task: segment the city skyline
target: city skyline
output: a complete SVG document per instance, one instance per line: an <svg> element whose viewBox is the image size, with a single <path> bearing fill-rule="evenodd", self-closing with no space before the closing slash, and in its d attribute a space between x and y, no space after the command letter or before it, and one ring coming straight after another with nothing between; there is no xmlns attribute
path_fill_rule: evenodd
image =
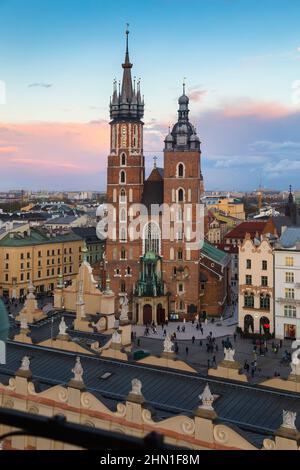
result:
<svg viewBox="0 0 300 470"><path fill-rule="evenodd" d="M118 1L111 5L91 0L87 2L70 2L48 2L28 1L26 6L16 1L0 1L0 79L6 83L6 104L0 105L0 157L2 174L1 191L9 188L71 190L76 189L104 190L106 183L106 158L109 152L109 97L112 93L112 80L121 78L124 55L126 22L130 22L130 58L134 65L132 74L142 78L142 91L145 95L145 151L147 171L152 167L154 154L162 164L163 140L177 116L177 100L182 91L182 77L186 77L192 119L202 142L202 160L206 189L249 190L257 188L261 181L263 186L287 190L290 183L296 190L300 168L298 131L300 122L300 40L297 25L300 8L296 1L291 1L288 11L280 1L265 1L263 5L247 1L219 0L212 2L190 2L190 8L183 8L179 1L147 2L141 6L136 0L126 5Z"/></svg>

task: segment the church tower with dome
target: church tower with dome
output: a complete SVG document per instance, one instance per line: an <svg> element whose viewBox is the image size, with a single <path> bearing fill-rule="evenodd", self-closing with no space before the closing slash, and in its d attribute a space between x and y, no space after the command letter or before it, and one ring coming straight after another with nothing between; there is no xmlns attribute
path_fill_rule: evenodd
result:
<svg viewBox="0 0 300 470"><path fill-rule="evenodd" d="M189 99L185 92L185 84L183 84L183 93L179 99L178 120L170 131L165 140L164 159L164 204L174 205L174 215L170 230L170 238L162 241L162 254L164 262L164 271L170 293L169 305L170 311L183 316L195 313L200 310L199 299L199 272L200 244L198 249L189 249L193 233L198 229L197 224L197 213L203 192L203 180L201 170L201 158L200 141L195 128L189 120Z"/></svg>

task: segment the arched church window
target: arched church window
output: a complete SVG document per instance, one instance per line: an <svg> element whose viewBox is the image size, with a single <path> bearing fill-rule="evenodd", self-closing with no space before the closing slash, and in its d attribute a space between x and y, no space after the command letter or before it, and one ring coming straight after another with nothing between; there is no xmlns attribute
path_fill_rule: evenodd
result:
<svg viewBox="0 0 300 470"><path fill-rule="evenodd" d="M179 188L177 192L177 198L178 202L184 202L185 196L184 190L181 188Z"/></svg>
<svg viewBox="0 0 300 470"><path fill-rule="evenodd" d="M126 154L124 153L122 153L120 157L120 165L122 166L126 166Z"/></svg>
<svg viewBox="0 0 300 470"><path fill-rule="evenodd" d="M126 273L127 275L131 275L132 273L131 267L129 265L126 269Z"/></svg>
<svg viewBox="0 0 300 470"><path fill-rule="evenodd" d="M125 248L122 248L121 251L121 259L124 260L126 259L126 252Z"/></svg>
<svg viewBox="0 0 300 470"><path fill-rule="evenodd" d="M121 293L125 293L126 291L126 285L125 281L121 281L120 284L120 291Z"/></svg>
<svg viewBox="0 0 300 470"><path fill-rule="evenodd" d="M135 149L138 145L138 129L137 125L134 125L133 136L133 146Z"/></svg>
<svg viewBox="0 0 300 470"><path fill-rule="evenodd" d="M115 149L116 147L116 127L114 126L112 126L112 149Z"/></svg>
<svg viewBox="0 0 300 470"><path fill-rule="evenodd" d="M177 259L179 260L183 260L183 252L181 248L179 248L177 254Z"/></svg>
<svg viewBox="0 0 300 470"><path fill-rule="evenodd" d="M184 178L185 174L185 167L183 163L179 163L177 167L177 177L180 178Z"/></svg>
<svg viewBox="0 0 300 470"><path fill-rule="evenodd" d="M126 174L124 170L121 170L120 175L120 183L126 183Z"/></svg>
<svg viewBox="0 0 300 470"><path fill-rule="evenodd" d="M119 197L120 203L126 203L126 192L124 188L123 187L120 191L120 199Z"/></svg>
<svg viewBox="0 0 300 470"><path fill-rule="evenodd" d="M126 209L123 207L120 211L120 213L119 218L120 222L126 223L127 221L127 216Z"/></svg>
<svg viewBox="0 0 300 470"><path fill-rule="evenodd" d="M156 254L160 254L161 248L161 232L159 227L157 223L153 222L149 222L149 223L145 225L144 229L143 238L143 252L145 253L150 251L155 253Z"/></svg>

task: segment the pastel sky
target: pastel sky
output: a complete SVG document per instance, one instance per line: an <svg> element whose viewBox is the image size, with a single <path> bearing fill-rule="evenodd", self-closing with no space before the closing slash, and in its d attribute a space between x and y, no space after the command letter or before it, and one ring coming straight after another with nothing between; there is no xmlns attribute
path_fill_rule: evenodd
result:
<svg viewBox="0 0 300 470"><path fill-rule="evenodd" d="M114 78L121 79L125 42L125 23L130 22L130 56L134 65L133 74L142 79L142 91L145 96L145 153L148 172L151 167L153 155L157 155L162 163L163 141L169 127L177 118L177 101L185 77L190 98L191 118L202 141L202 165L206 189L252 190L260 186L285 189L291 184L300 190L300 0L131 0L25 0L0 0L0 191L10 188L39 189L71 189L104 190L106 183L106 161L109 150L109 117L108 106Z"/></svg>

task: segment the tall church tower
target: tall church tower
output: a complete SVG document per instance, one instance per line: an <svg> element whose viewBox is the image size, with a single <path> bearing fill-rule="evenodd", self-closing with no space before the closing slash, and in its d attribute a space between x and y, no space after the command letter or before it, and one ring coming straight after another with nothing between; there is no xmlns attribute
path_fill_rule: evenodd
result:
<svg viewBox="0 0 300 470"><path fill-rule="evenodd" d="M111 288L116 293L127 293L130 301L132 294L133 286L138 278L139 264L137 263L142 253L142 243L140 239L129 242L128 223L128 207L136 203L141 203L145 176L145 166L143 152L143 130L144 102L141 96L140 87L140 81L133 83L131 74L132 64L129 58L128 37L130 33L126 30L126 48L125 61L122 65L123 69L123 75L122 86L117 89L116 79L114 83L113 94L110 104L111 149L108 157L107 180L107 202L114 207L114 229L111 237L107 238L106 247L107 270L111 281Z"/></svg>
<svg viewBox="0 0 300 470"><path fill-rule="evenodd" d="M190 243L194 240L193 233L201 229L199 207L203 190L203 180L200 159L201 155L200 142L195 129L189 120L189 99L185 93L185 85L183 85L183 93L179 100L178 120L165 139L164 160L164 203L175 207L171 215L172 219L169 240L164 239L162 243L163 265L164 275L170 295L170 313L175 313L181 317L194 314L200 311L199 289L199 275L200 243L196 242L193 247Z"/></svg>

